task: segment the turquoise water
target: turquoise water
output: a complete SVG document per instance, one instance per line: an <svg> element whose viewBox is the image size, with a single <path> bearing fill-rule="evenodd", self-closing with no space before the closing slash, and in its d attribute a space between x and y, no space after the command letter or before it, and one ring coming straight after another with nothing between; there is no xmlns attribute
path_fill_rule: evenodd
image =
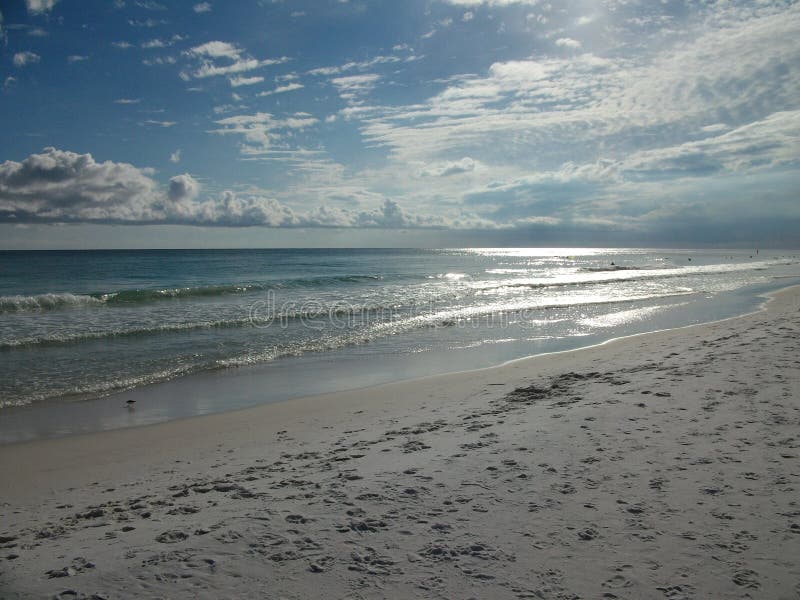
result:
<svg viewBox="0 0 800 600"><path fill-rule="evenodd" d="M241 372L241 367L258 367L270 380L269 392L244 404L325 390L325 378L347 387L334 373L352 372L352 383L367 383L499 363L508 359L595 343L620 335L731 316L756 307L758 293L793 283L800 272L798 257L777 252L616 249L459 249L451 250L227 250L0 252L0 413L19 407L93 400L190 375ZM308 386L309 369L328 374ZM226 409L222 399L212 409Z"/></svg>

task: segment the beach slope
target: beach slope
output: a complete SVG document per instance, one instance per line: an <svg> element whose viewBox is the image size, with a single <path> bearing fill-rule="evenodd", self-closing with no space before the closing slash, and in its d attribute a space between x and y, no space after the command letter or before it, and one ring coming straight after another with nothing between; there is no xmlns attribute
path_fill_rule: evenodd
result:
<svg viewBox="0 0 800 600"><path fill-rule="evenodd" d="M736 319L622 339L592 348L522 360L499 367L290 401L241 411L130 429L0 447L0 595L4 598L262 597L283 598L797 598L800 584L800 289L778 292L762 311Z"/></svg>

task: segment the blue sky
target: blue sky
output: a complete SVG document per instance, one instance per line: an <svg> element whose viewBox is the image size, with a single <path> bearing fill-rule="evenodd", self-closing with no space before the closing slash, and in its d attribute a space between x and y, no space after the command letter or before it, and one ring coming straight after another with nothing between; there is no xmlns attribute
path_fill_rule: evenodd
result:
<svg viewBox="0 0 800 600"><path fill-rule="evenodd" d="M793 2L748 2L488 0L262 0L171 2L164 0L2 0L0 12L0 248L409 245L800 245L800 8Z"/></svg>

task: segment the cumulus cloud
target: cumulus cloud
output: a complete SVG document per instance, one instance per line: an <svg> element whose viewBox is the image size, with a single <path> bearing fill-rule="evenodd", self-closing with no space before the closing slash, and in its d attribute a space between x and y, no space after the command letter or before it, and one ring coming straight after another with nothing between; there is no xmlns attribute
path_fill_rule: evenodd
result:
<svg viewBox="0 0 800 600"><path fill-rule="evenodd" d="M218 199L208 199L199 203L198 209L192 219L201 224L210 224L230 226L248 226L289 227L303 224L302 219L295 215L293 210L274 199L255 196L241 196L225 190Z"/></svg>
<svg viewBox="0 0 800 600"><path fill-rule="evenodd" d="M39 222L142 224L180 224L204 226L327 227L435 227L440 225L441 219L408 215L394 200L386 199L374 209L343 210L321 205L305 211L297 211L275 199L253 194L224 191L217 196L202 197L202 185L189 173L173 176L164 190L154 179L152 170L138 168L128 163L98 162L89 154L80 154L48 147L40 153L31 155L21 162L7 161L0 165L0 222L21 224Z"/></svg>
<svg viewBox="0 0 800 600"><path fill-rule="evenodd" d="M200 185L191 175L187 174L171 177L168 190L168 198L174 202L185 202L195 199L200 190Z"/></svg>
<svg viewBox="0 0 800 600"><path fill-rule="evenodd" d="M170 162L176 164L180 162L182 153L181 149L179 149L174 152L170 154L170 159L169 157Z"/></svg>
<svg viewBox="0 0 800 600"><path fill-rule="evenodd" d="M17 67L21 68L31 64L35 64L41 61L40 56L30 51L23 51L14 54L13 59L13 64Z"/></svg>
<svg viewBox="0 0 800 600"><path fill-rule="evenodd" d="M51 11L58 1L59 0L25 0L26 6L29 14L36 15L45 14Z"/></svg>
<svg viewBox="0 0 800 600"><path fill-rule="evenodd" d="M212 8L210 2L201 2L193 6L194 13L206 13L211 12Z"/></svg>
<svg viewBox="0 0 800 600"><path fill-rule="evenodd" d="M7 161L0 165L0 220L8 222L55 221L105 221L114 222L154 220L153 205L158 196L157 186L150 172L126 163L96 162L91 155L46 148L41 153L31 155L21 162Z"/></svg>
<svg viewBox="0 0 800 600"><path fill-rule="evenodd" d="M800 166L800 104L800 5L782 2L674 4L611 1L591 6L573 1L547 10L548 0L439 0L452 6L434 8L432 23L444 28L443 16L454 18L451 30L439 29L443 45L454 29L482 32L474 38L476 55L485 56L483 43L497 49L492 62L441 62L447 57L431 53L422 72L413 69L414 49L402 44L379 56L365 54L371 48L361 47L346 56L341 46L323 66L280 77L266 76L271 59L249 53L242 42L201 39L178 57L186 80L218 77L234 100L218 108L206 132L223 139L242 161L274 161L273 191L205 194L198 175L165 176L148 205L156 222L238 223L255 222L284 226L419 226L552 227L571 225L606 227L616 219L621 229L674 220L681 208L710 220L724 214L725 198L734 203L744 188L762 205L770 193L786 207ZM276 82L252 97L283 94L312 84L320 103L316 115L261 112L234 93L240 86ZM331 146L330 156L323 145L339 130L348 131L348 144ZM536 47L511 43L523 29ZM763 183L763 195L741 183L749 178ZM162 148L164 160L182 142ZM314 129L327 114L320 138ZM169 126L172 121L149 121L152 126Z"/></svg>
<svg viewBox="0 0 800 600"><path fill-rule="evenodd" d="M381 206L374 210L370 211L363 211L359 213L355 223L360 227L381 227L385 228L420 227L433 227L442 225L443 221L441 218L433 217L410 216L393 200L386 198Z"/></svg>

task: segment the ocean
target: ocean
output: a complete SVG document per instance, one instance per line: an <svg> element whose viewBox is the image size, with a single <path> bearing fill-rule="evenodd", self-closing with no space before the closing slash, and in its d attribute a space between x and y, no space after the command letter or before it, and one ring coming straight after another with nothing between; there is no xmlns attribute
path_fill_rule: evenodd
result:
<svg viewBox="0 0 800 600"><path fill-rule="evenodd" d="M619 336L725 318L756 309L763 293L800 281L799 255L768 251L540 248L536 249L354 249L154 250L0 252L0 441L11 441L161 421L305 395L439 373L484 367L531 355L592 345ZM137 412L119 413L123 400L137 399Z"/></svg>

